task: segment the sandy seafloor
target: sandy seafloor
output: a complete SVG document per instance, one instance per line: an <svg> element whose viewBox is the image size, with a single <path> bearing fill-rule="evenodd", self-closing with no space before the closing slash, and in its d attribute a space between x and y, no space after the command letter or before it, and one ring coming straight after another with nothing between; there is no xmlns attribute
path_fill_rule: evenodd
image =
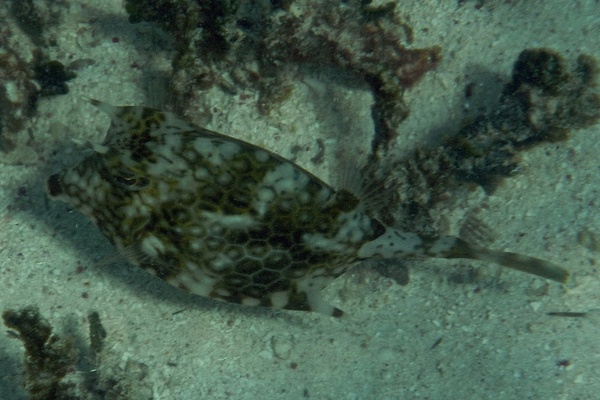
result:
<svg viewBox="0 0 600 400"><path fill-rule="evenodd" d="M80 58L92 58L96 63L78 72L68 95L42 99L32 125L32 137L61 136L62 148L50 159L18 163L0 158L0 309L36 305L61 336L75 335L80 345L88 340L87 312L97 310L108 334L98 370L103 379L113 376L133 399L595 399L600 391L600 281L598 277L598 245L585 245L600 237L598 198L600 191L600 125L576 132L565 142L540 146L523 154L521 174L505 181L491 197L479 190L444 212L451 228L465 214L486 202L478 217L497 231L494 247L541 257L569 267L573 279L565 286L481 263L443 260L409 261L410 283L404 287L370 269L353 268L325 290L328 299L347 313L341 320L314 314L237 307L195 297L177 290L127 264L98 265L97 261L115 252L91 223L64 203L47 202L43 187L45 176L77 161L83 153L70 139L101 138L109 121L80 98L88 96L121 105L153 103L137 64L168 68L170 55L161 36L148 24L129 25L121 0L71 1L54 30L58 42L49 55L65 62ZM406 95L412 114L402 126L400 149L407 152L417 143L435 139L438 133L455 131L465 111L464 86L467 75L482 91L499 89L489 76L507 77L520 50L532 47L552 47L570 59L583 52L600 59L600 4L594 0L488 1L478 10L475 1L414 1L402 1L398 7L415 28L415 46L441 45L445 59ZM259 116L252 99L242 101L213 89L215 113L208 127L258 143L288 157L292 144L306 145L306 152L296 159L301 166L317 152L314 137L349 126L368 143L371 128L369 93L308 79L298 84L293 96L269 117ZM26 399L22 375L23 348L20 341L5 332L0 337L0 399ZM469 265L482 269L477 282L460 284L448 277ZM327 181L336 175L327 160L320 169L305 165ZM589 312L585 318L550 317L552 311ZM82 365L69 376L75 383L86 375ZM318 85L323 95L314 97Z"/></svg>

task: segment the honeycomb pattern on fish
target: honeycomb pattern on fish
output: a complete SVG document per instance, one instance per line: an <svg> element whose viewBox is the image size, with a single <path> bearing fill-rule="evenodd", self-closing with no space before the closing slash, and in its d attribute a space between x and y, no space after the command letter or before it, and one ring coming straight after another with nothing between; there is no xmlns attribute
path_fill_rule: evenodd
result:
<svg viewBox="0 0 600 400"><path fill-rule="evenodd" d="M180 288L202 296L243 304L295 310L314 310L339 317L341 311L322 301L320 290L355 262L376 257L405 257L409 256L458 257L484 259L560 281L566 280L566 271L540 260L518 255L477 248L455 237L427 238L390 228L366 214L358 196L345 190L337 191L295 164L261 148L193 125L169 113L142 107L114 107L96 100L90 101L111 116L111 126L103 143L94 145L94 152L79 164L48 178L47 189L49 196L67 201L90 219L130 262Z"/></svg>

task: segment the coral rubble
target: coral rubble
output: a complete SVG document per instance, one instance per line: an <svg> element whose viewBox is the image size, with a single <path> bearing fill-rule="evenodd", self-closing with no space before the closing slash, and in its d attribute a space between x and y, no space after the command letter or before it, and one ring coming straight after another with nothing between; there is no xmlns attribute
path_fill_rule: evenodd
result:
<svg viewBox="0 0 600 400"><path fill-rule="evenodd" d="M69 371L74 368L76 360L72 342L68 340L61 339L52 332L52 327L40 314L37 308L30 306L17 311L13 310L5 310L2 315L5 325L9 328L17 331L26 351L25 368L26 388L32 399L73 399L77 398L70 395L72 385L62 382Z"/></svg>
<svg viewBox="0 0 600 400"><path fill-rule="evenodd" d="M6 47L0 41L0 152L9 152L15 149L19 140L12 135L22 129L26 120L33 115L35 101L37 90L37 86L33 80L32 74L26 63L16 52L11 49Z"/></svg>
<svg viewBox="0 0 600 400"><path fill-rule="evenodd" d="M412 29L399 19L393 1L377 7L369 1L350 0L343 2L332 0L257 1L239 0L207 1L177 0L126 0L131 22L153 21L172 34L178 44L178 53L174 62L173 88L176 98L181 101L197 94L198 90L217 84L232 92L242 88L251 88L260 91L259 110L264 114L290 94L291 86L287 80L294 74L299 65L307 64L322 68L333 68L341 73L363 81L371 88L375 99L372 111L376 134L372 145L374 154L381 148L385 148L396 135L398 125L408 114L408 108L403 100L403 91L415 83L428 71L435 67L441 59L439 47L411 49Z"/></svg>
<svg viewBox="0 0 600 400"><path fill-rule="evenodd" d="M31 133L26 131L29 119L35 116L38 97L68 93L68 88L65 82L76 76L56 60L50 60L47 54L48 41L44 39L44 28L56 21L58 12L55 8L38 10L38 4L31 1L15 1L10 8L0 9L0 20L5 20L0 37L0 153L6 154L31 146ZM14 154L9 158L5 157L3 161L17 160L23 163L27 158L27 149L21 154Z"/></svg>
<svg viewBox="0 0 600 400"><path fill-rule="evenodd" d="M109 358L121 360L123 355L108 355L105 349L105 341L107 334L96 311L92 311L88 314L89 330L89 345L79 338L71 337L64 339L53 333L53 328L35 306L28 306L18 310L5 310L2 315L6 328L16 331L25 348L25 389L32 400L122 399L153 399L152 383L148 378L148 366L129 358L123 367L105 362Z"/></svg>

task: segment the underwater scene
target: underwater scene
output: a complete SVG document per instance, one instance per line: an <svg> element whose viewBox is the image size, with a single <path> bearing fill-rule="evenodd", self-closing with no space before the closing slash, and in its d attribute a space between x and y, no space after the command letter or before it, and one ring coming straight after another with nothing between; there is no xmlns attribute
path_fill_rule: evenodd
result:
<svg viewBox="0 0 600 400"><path fill-rule="evenodd" d="M594 399L600 391L600 89L600 2L593 0L198 0L6 0L0 4L0 304L3 332L0 336L0 400L158 399Z"/></svg>

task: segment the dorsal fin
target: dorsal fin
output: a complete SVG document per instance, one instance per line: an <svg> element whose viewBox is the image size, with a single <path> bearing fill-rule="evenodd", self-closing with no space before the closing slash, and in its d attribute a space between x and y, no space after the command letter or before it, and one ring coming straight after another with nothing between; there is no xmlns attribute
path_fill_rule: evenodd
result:
<svg viewBox="0 0 600 400"><path fill-rule="evenodd" d="M120 107L109 104L96 99L89 98L85 98L85 100L107 114L110 118L110 126L104 139L102 144L93 144L94 150L97 152L104 154L111 147L117 146L124 142L129 134L128 135L129 125L122 116L129 107Z"/></svg>
<svg viewBox="0 0 600 400"><path fill-rule="evenodd" d="M96 99L88 98L86 100L96 107L104 112L110 117L111 123L102 145L110 147L118 146L128 140L134 135L149 134L154 137L176 133L204 130L171 113L144 106L114 106Z"/></svg>
<svg viewBox="0 0 600 400"><path fill-rule="evenodd" d="M360 199L361 205L366 212L372 215L376 215L380 210L395 200L395 194L398 188L398 184L394 180L393 176L389 175L384 179L375 179L377 164L370 163L363 167L357 164L356 160L350 160L349 157L342 156L339 161L340 165L340 174L338 180L338 184L336 188L338 191L345 190L353 194Z"/></svg>
<svg viewBox="0 0 600 400"><path fill-rule="evenodd" d="M117 119L122 107L114 106L108 103L95 99L83 95L83 99L104 112L110 116L111 120Z"/></svg>

